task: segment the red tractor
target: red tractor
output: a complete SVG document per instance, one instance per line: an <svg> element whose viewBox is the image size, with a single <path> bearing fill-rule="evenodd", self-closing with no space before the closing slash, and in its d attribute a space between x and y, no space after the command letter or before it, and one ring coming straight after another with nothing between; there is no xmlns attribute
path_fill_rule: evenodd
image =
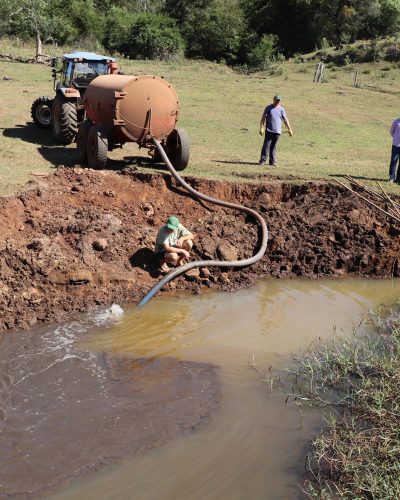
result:
<svg viewBox="0 0 400 500"><path fill-rule="evenodd" d="M113 74L118 73L118 66L113 58L88 52L75 52L77 53L66 54L61 58L52 58L52 72L56 94L54 98L43 96L36 99L32 104L31 115L34 122L39 128L51 129L56 143L66 145L72 143L77 135L79 123L84 120L85 112L83 102L85 91L93 79L100 75ZM60 80L57 82L57 73L61 74Z"/></svg>

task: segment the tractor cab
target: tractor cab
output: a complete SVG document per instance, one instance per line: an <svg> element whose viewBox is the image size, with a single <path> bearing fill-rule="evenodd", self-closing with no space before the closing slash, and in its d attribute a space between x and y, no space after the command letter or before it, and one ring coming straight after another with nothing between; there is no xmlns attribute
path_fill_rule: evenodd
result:
<svg viewBox="0 0 400 500"><path fill-rule="evenodd" d="M83 102L85 92L91 82L99 75L115 74L120 70L114 58L89 52L76 52L70 54L66 54L62 57L53 58L51 63L54 82L54 89L57 94L53 97L43 96L36 99L33 103L31 109L31 114L33 121L38 127L46 129L51 128L54 139L59 144L69 144L74 141L77 134L79 123L85 119L85 112Z"/></svg>
<svg viewBox="0 0 400 500"><path fill-rule="evenodd" d="M65 89L76 89L82 97L90 82L99 75L112 74L117 72L118 66L113 58L89 52L74 52L76 53L66 54L62 58L55 58L52 63L53 69L54 87L58 92L59 88L65 95ZM61 78L57 82L57 73L61 73Z"/></svg>

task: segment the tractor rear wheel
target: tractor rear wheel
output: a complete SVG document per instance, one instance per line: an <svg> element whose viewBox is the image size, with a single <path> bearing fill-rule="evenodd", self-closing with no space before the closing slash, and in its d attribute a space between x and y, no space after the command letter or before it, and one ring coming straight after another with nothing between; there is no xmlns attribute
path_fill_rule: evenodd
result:
<svg viewBox="0 0 400 500"><path fill-rule="evenodd" d="M87 158L89 167L96 169L101 169L105 168L107 160L108 146L108 142L107 135L101 127L97 126L92 126L88 132L87 149Z"/></svg>
<svg viewBox="0 0 400 500"><path fill-rule="evenodd" d="M77 134L78 128L77 109L75 100L67 100L64 96L60 94L54 100L52 107L52 116L51 125L54 138L58 144L66 145L73 142Z"/></svg>
<svg viewBox="0 0 400 500"><path fill-rule="evenodd" d="M86 121L80 123L78 127L78 131L76 140L79 157L80 164L87 164L88 158L87 153L88 141L88 137L90 129L92 125L90 121L86 120Z"/></svg>
<svg viewBox="0 0 400 500"><path fill-rule="evenodd" d="M181 128L178 128L173 130L167 138L166 143L166 148L167 154L173 166L177 171L181 171L185 169L189 162L190 148L189 138L185 130Z"/></svg>
<svg viewBox="0 0 400 500"><path fill-rule="evenodd" d="M51 114L53 99L47 96L43 96L36 99L33 103L31 107L31 116L36 126L43 129L47 129L51 128L51 120L52 112Z"/></svg>

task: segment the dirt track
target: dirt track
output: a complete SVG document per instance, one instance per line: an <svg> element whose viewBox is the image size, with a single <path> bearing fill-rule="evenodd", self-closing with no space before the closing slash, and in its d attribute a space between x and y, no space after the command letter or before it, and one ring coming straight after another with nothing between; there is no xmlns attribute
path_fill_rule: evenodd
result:
<svg viewBox="0 0 400 500"><path fill-rule="evenodd" d="M60 168L47 179L33 182L29 189L14 196L0 199L0 330L26 328L40 321L61 320L78 311L86 311L97 306L137 301L159 278L152 250L157 230L170 214L178 215L184 224L197 235L194 258L243 258L253 255L258 236L256 225L239 214L195 201L172 181L170 175L144 174L130 170L118 172ZM232 290L249 285L260 277L304 277L335 276L347 274L380 277L400 276L398 253L400 227L340 188L328 183L305 183L301 185L260 183L256 185L198 180L188 178L189 182L198 190L215 197L244 204L260 211L266 219L270 233L270 240L266 256L261 262L250 268L222 272L218 269L211 269L196 277L182 277L166 288L199 290L204 287Z"/></svg>

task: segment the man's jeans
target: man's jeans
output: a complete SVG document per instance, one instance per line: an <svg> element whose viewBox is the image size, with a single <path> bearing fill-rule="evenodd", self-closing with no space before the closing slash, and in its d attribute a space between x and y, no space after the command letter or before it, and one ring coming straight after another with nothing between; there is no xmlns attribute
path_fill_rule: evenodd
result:
<svg viewBox="0 0 400 500"><path fill-rule="evenodd" d="M260 162L265 162L269 155L269 164L271 165L276 164L276 146L280 136L280 134L267 131L265 137L261 152Z"/></svg>
<svg viewBox="0 0 400 500"><path fill-rule="evenodd" d="M400 182L400 169L398 168L397 168L400 155L400 146L396 146L392 145L392 149L389 174L391 180L392 179L397 181L395 182ZM396 168L397 170L397 176L396 173Z"/></svg>

